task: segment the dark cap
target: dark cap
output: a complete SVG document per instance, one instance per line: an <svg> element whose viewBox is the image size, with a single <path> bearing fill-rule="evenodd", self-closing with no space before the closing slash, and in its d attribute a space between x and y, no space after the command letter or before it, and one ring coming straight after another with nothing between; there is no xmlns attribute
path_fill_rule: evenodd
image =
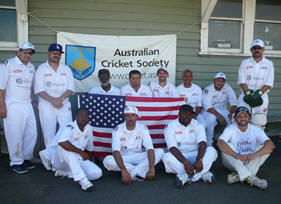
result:
<svg viewBox="0 0 281 204"><path fill-rule="evenodd" d="M185 104L181 106L179 110L179 111L183 111L190 112L194 114L195 113L192 106Z"/></svg>
<svg viewBox="0 0 281 204"><path fill-rule="evenodd" d="M243 106L238 107L236 108L234 116L236 116L240 113L242 112L246 112L250 117L251 115L251 114L248 108Z"/></svg>
<svg viewBox="0 0 281 204"><path fill-rule="evenodd" d="M61 45L59 44L53 43L55 44L51 44L48 49L48 51L58 51L62 53L64 53Z"/></svg>

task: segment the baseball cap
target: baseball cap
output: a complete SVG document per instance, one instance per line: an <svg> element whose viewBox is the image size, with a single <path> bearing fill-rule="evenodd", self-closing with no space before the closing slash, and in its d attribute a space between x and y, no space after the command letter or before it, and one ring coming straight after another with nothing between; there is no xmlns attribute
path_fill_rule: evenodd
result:
<svg viewBox="0 0 281 204"><path fill-rule="evenodd" d="M220 72L218 73L213 77L215 78L213 79L222 78L226 80L226 75L224 73Z"/></svg>
<svg viewBox="0 0 281 204"><path fill-rule="evenodd" d="M179 111L183 111L190 112L194 114L195 113L192 106L188 105L189 104L185 104L181 106L179 110Z"/></svg>
<svg viewBox="0 0 281 204"><path fill-rule="evenodd" d="M240 113L242 112L246 112L249 116L251 116L250 112L248 108L243 106L239 106L241 107L237 107L235 111L234 116L236 116Z"/></svg>
<svg viewBox="0 0 281 204"><path fill-rule="evenodd" d="M21 44L19 48L20 49L24 50L28 49L32 49L35 54L35 48L33 44L29 42L25 42Z"/></svg>
<svg viewBox="0 0 281 204"><path fill-rule="evenodd" d="M168 73L167 67L161 66L157 69L157 73L161 70L163 70L167 72Z"/></svg>
<svg viewBox="0 0 281 204"><path fill-rule="evenodd" d="M258 39L257 39L253 41L251 45L251 49L252 48L255 46L261 46L259 47L264 48L264 42L262 40Z"/></svg>
<svg viewBox="0 0 281 204"><path fill-rule="evenodd" d="M58 51L62 53L64 53L61 45L59 44L53 43L55 44L51 44L48 49L48 51Z"/></svg>
<svg viewBox="0 0 281 204"><path fill-rule="evenodd" d="M140 116L138 110L135 106L127 106L126 108L125 106L124 114L131 113L136 114L139 118Z"/></svg>

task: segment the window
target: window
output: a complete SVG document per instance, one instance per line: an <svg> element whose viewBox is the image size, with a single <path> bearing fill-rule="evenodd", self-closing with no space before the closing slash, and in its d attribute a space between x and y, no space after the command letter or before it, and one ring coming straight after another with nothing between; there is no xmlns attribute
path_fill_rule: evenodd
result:
<svg viewBox="0 0 281 204"><path fill-rule="evenodd" d="M0 19L2 19L0 22L0 50L14 50L18 49L19 44L28 40L28 29L27 14L27 10L26 1L22 0L0 0Z"/></svg>
<svg viewBox="0 0 281 204"><path fill-rule="evenodd" d="M265 42L265 55L281 57L281 1L279 0L201 0L202 4L201 14L202 18L201 27L201 49L199 54L230 55L242 56L250 55L250 44L254 39L259 38Z"/></svg>

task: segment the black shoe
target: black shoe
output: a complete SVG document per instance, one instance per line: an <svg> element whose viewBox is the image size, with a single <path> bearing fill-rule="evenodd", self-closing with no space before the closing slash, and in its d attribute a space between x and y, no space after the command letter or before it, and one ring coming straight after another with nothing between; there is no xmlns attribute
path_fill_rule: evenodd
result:
<svg viewBox="0 0 281 204"><path fill-rule="evenodd" d="M22 165L22 166L28 170L34 169L36 166L36 165L27 160L26 159Z"/></svg>
<svg viewBox="0 0 281 204"><path fill-rule="evenodd" d="M27 173L29 170L24 167L22 166L24 165L13 165L11 166L13 171L15 171L15 172L20 174Z"/></svg>

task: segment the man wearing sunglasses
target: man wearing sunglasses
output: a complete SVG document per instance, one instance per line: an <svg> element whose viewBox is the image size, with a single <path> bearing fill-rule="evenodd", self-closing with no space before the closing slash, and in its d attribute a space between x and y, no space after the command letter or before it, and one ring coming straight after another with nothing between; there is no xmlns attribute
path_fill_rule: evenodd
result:
<svg viewBox="0 0 281 204"><path fill-rule="evenodd" d="M251 45L251 49L252 57L247 59L243 60L240 66L238 76L238 83L242 90L242 92L238 100L239 106L244 106L251 109L252 119L252 123L264 129L267 122L268 102L269 104L268 95L269 89L273 87L274 79L274 66L272 62L264 57L263 54L264 50L265 50L263 41L259 39L255 39Z"/></svg>
<svg viewBox="0 0 281 204"><path fill-rule="evenodd" d="M36 121L33 109L31 104L33 96L31 89L34 75L34 66L30 62L35 51L34 47L30 42L22 43L17 52L17 56L2 63L0 67L0 117L4 119L4 128L10 159L10 165L13 171L20 173L25 173L37 166L33 164L29 162L33 157L33 152L37 137Z"/></svg>

